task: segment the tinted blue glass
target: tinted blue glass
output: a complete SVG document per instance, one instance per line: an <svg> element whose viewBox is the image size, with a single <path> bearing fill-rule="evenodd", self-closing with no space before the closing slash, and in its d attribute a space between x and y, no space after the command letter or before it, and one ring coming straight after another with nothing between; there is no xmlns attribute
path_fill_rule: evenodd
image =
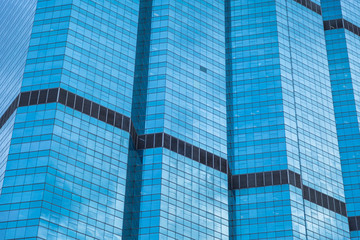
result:
<svg viewBox="0 0 360 240"><path fill-rule="evenodd" d="M289 169L301 175L303 184L343 201L344 197L333 106L327 60L325 40L321 15L297 1L260 1L230 1L228 9L228 60L231 64L228 68L228 123L229 155L232 174L239 174ZM233 210L234 225L231 234L236 238L253 239L268 238L311 238L320 239L330 235L334 238L348 238L347 218L308 202L315 199L303 200L298 189L284 189L282 198L271 196L264 198L262 192L280 191L273 186L251 190L235 191ZM273 174L273 185L287 183L286 179ZM327 223L317 216L332 219L332 231L324 227ZM250 173L247 179L247 187L255 187L254 177ZM270 223L274 217L276 224L269 227L262 226L259 222ZM279 213L277 198L285 201ZM255 205L248 206L249 201ZM277 220L278 215L284 216ZM294 212L300 213L295 216Z"/></svg>
<svg viewBox="0 0 360 240"><path fill-rule="evenodd" d="M36 1L34 0L28 1L18 0L16 1L4 1L0 3L0 28L1 32L0 37L0 63L0 117L3 115L20 91L21 84L30 37L32 24L36 5ZM12 116L0 130L0 192L1 190L5 172L6 164L14 122L14 116Z"/></svg>
<svg viewBox="0 0 360 240"><path fill-rule="evenodd" d="M322 4L327 7L324 10L324 20L330 20L342 18L347 21L352 25L346 29L342 28L336 29L330 29L326 31L326 39L333 96L341 161L342 167L346 200L346 204L348 215L350 218L360 216L360 191L358 187L360 180L360 152L359 109L360 84L359 80L360 74L358 70L360 63L358 52L358 46L360 42L360 37L354 30L354 26L360 26L359 15L360 4L357 2L344 0L338 1L323 0ZM350 227L352 239L359 239L359 227Z"/></svg>
<svg viewBox="0 0 360 240"><path fill-rule="evenodd" d="M22 91L42 89L38 95L29 96L29 100L20 105L16 113L4 183L4 188L0 197L1 211L1 227L0 238L8 239L21 237L52 238L71 238L80 239L88 237L103 239L121 238L123 234L123 226L127 169L128 164L134 160L129 155L130 133L107 124L107 115L110 109L129 116L131 109L138 14L139 3L135 1L104 1L100 3L84 0L44 1L38 0L34 20L30 20L35 8L22 3L19 7L28 8L28 16L18 20L32 25L30 45L25 47L27 58L22 83ZM79 112L83 108L78 100L81 96L94 102L91 106L98 106L96 118ZM67 95L61 95L57 104L57 95L48 98L47 88L58 88L68 89ZM12 117L1 130L3 139L9 139L9 124L14 121ZM29 43L30 29L25 29L22 36L9 33L16 40L21 37ZM15 97L19 90L11 92ZM19 56L17 61L24 66ZM10 3L5 5L9 8L13 8ZM16 21L8 21L15 26ZM83 113L90 113L88 108ZM25 107L29 104L34 106Z"/></svg>
<svg viewBox="0 0 360 240"><path fill-rule="evenodd" d="M17 0L0 2L0 157L0 239L28 238L33 239L325 239L358 239L360 234L359 175L360 132L359 128L360 62L358 51L360 36L359 4L352 0L130 0L37 0L25 1Z"/></svg>

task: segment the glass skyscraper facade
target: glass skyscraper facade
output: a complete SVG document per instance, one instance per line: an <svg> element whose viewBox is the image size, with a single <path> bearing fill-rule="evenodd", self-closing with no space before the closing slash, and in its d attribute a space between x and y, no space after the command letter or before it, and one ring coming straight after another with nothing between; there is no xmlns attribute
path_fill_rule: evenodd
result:
<svg viewBox="0 0 360 240"><path fill-rule="evenodd" d="M0 239L272 239L360 239L360 2L348 0L76 0L1 0L0 5L0 170Z"/></svg>

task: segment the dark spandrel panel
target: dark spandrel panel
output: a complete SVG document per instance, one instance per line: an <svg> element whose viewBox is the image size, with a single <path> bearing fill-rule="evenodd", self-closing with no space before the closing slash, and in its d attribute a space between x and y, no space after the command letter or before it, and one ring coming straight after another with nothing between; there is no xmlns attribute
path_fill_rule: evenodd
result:
<svg viewBox="0 0 360 240"><path fill-rule="evenodd" d="M245 174L241 175L240 176L240 188L247 188L248 186L247 179L247 175Z"/></svg>
<svg viewBox="0 0 360 240"><path fill-rule="evenodd" d="M200 150L200 163L205 164L206 164L206 154L205 150L201 149Z"/></svg>
<svg viewBox="0 0 360 240"><path fill-rule="evenodd" d="M193 145L193 149L192 147L193 151L192 155L193 153L192 159L196 161L199 161L199 157L200 151L198 147L194 146Z"/></svg>
<svg viewBox="0 0 360 240"><path fill-rule="evenodd" d="M91 101L87 100L88 99L84 99L83 108L83 113L84 113L88 115L90 115L91 109Z"/></svg>
<svg viewBox="0 0 360 240"><path fill-rule="evenodd" d="M329 208L328 197L327 195L322 193L321 196L322 194L322 205L323 207L328 209Z"/></svg>
<svg viewBox="0 0 360 240"><path fill-rule="evenodd" d="M316 201L315 190L311 188L309 188L310 190L310 201L314 203L316 203Z"/></svg>
<svg viewBox="0 0 360 240"><path fill-rule="evenodd" d="M280 171L273 171L273 185L279 185L280 183Z"/></svg>
<svg viewBox="0 0 360 240"><path fill-rule="evenodd" d="M10 115L10 109L7 109L4 113L3 115L4 119L9 119Z"/></svg>
<svg viewBox="0 0 360 240"><path fill-rule="evenodd" d="M185 148L184 150L185 146L185 142L181 140L179 140L178 145L178 153L181 155L185 155Z"/></svg>
<svg viewBox="0 0 360 240"><path fill-rule="evenodd" d="M212 169L214 165L213 162L213 154L209 152L207 152L207 163L206 161L207 166L211 167Z"/></svg>
<svg viewBox="0 0 360 240"><path fill-rule="evenodd" d="M40 90L39 98L38 100L38 104L42 104L46 103L47 97L47 89L45 90Z"/></svg>
<svg viewBox="0 0 360 240"><path fill-rule="evenodd" d="M307 186L303 186L303 198L307 200L310 200L309 192L309 188Z"/></svg>
<svg viewBox="0 0 360 240"><path fill-rule="evenodd" d="M329 209L332 211L336 210L335 209L334 200L332 197L328 196L329 205Z"/></svg>
<svg viewBox="0 0 360 240"><path fill-rule="evenodd" d="M296 187L301 188L301 184L302 186L301 182L301 178L299 174L295 173L295 177Z"/></svg>
<svg viewBox="0 0 360 240"><path fill-rule="evenodd" d="M324 24L324 30L327 31L325 30L330 30L330 22L328 21L324 21L323 26Z"/></svg>
<svg viewBox="0 0 360 240"><path fill-rule="evenodd" d="M356 222L356 217L349 217L348 219L349 225L349 229L350 231L354 231L358 230Z"/></svg>
<svg viewBox="0 0 360 240"><path fill-rule="evenodd" d="M169 135L165 133L164 136L164 147L168 149L170 149L170 136Z"/></svg>
<svg viewBox="0 0 360 240"><path fill-rule="evenodd" d="M322 194L320 192L316 191L315 190L316 198L316 204L320 205L321 207L322 205Z"/></svg>
<svg viewBox="0 0 360 240"><path fill-rule="evenodd" d="M215 155L214 156L214 167L216 170L220 170L220 157Z"/></svg>
<svg viewBox="0 0 360 240"><path fill-rule="evenodd" d="M1 127L4 126L9 118L10 117L6 117L4 115L1 119Z"/></svg>
<svg viewBox="0 0 360 240"><path fill-rule="evenodd" d="M228 173L228 167L227 160L223 158L221 158L221 172L226 173Z"/></svg>
<svg viewBox="0 0 360 240"><path fill-rule="evenodd" d="M100 120L106 122L107 110L105 107L101 106L100 105L100 109L99 118Z"/></svg>
<svg viewBox="0 0 360 240"><path fill-rule="evenodd" d="M59 98L59 103L61 103L65 105L67 96L67 91L66 91L62 89L60 89Z"/></svg>
<svg viewBox="0 0 360 240"><path fill-rule="evenodd" d="M360 28L357 26L355 26L354 33L359 36L360 36Z"/></svg>
<svg viewBox="0 0 360 240"><path fill-rule="evenodd" d="M75 109L78 111L82 112L83 105L84 99L82 97L78 96L76 96L75 103Z"/></svg>
<svg viewBox="0 0 360 240"><path fill-rule="evenodd" d="M19 104L20 108L22 106L28 106L29 104L30 92L25 92L21 93Z"/></svg>
<svg viewBox="0 0 360 240"><path fill-rule="evenodd" d="M139 137L138 135L138 140L137 145L138 143L137 148L140 149L145 149L145 135L140 135Z"/></svg>
<svg viewBox="0 0 360 240"><path fill-rule="evenodd" d="M348 30L352 32L353 32L354 26L350 21L349 24L349 29Z"/></svg>
<svg viewBox="0 0 360 240"><path fill-rule="evenodd" d="M273 185L272 182L272 173L270 172L266 172L264 173L265 181L265 186L268 186Z"/></svg>
<svg viewBox="0 0 360 240"><path fill-rule="evenodd" d="M317 13L321 15L322 13L321 7L318 5L316 5L316 13Z"/></svg>
<svg viewBox="0 0 360 240"><path fill-rule="evenodd" d="M287 170L282 170L281 173L281 184L288 184L289 183L288 180L288 174Z"/></svg>
<svg viewBox="0 0 360 240"><path fill-rule="evenodd" d="M234 175L236 176L232 176L232 188L235 189L239 189L240 187L240 176L238 175Z"/></svg>
<svg viewBox="0 0 360 240"><path fill-rule="evenodd" d="M67 96L66 106L71 107L69 108L73 108L74 106L75 98L75 94L74 94L70 92L68 92L68 98ZM40 95L41 97L41 92Z"/></svg>
<svg viewBox="0 0 360 240"><path fill-rule="evenodd" d="M356 218L357 226L357 230L360 230L360 216L357 216Z"/></svg>
<svg viewBox="0 0 360 240"><path fill-rule="evenodd" d="M123 120L122 129L126 131L129 131L130 123L130 118L125 116L123 116Z"/></svg>
<svg viewBox="0 0 360 240"><path fill-rule="evenodd" d="M360 28L357 26L355 30L355 34L359 36L360 36Z"/></svg>
<svg viewBox="0 0 360 240"><path fill-rule="evenodd" d="M155 135L153 134L150 134L146 135L146 146L147 150L149 148L153 148L154 146L154 139Z"/></svg>
<svg viewBox="0 0 360 240"><path fill-rule="evenodd" d="M49 89L48 94L47 104L48 103L52 103L57 101L57 98L59 89L57 88L51 88L53 89Z"/></svg>
<svg viewBox="0 0 360 240"><path fill-rule="evenodd" d="M28 104L33 105L34 105L38 103L38 101L39 91L32 91L30 97L30 103Z"/></svg>
<svg viewBox="0 0 360 240"><path fill-rule="evenodd" d="M359 27L348 21L344 19L336 19L334 20L328 20L323 22L324 26L324 30L339 29L343 28L359 36L360 36L360 31Z"/></svg>
<svg viewBox="0 0 360 240"><path fill-rule="evenodd" d="M177 150L178 140L178 139L174 137L171 137L171 150L175 152L177 152L178 148Z"/></svg>
<svg viewBox="0 0 360 240"><path fill-rule="evenodd" d="M309 0L293 0L296 2L311 10L316 13L320 15L321 15L321 7L317 4Z"/></svg>
<svg viewBox="0 0 360 240"><path fill-rule="evenodd" d="M98 119L99 109L99 105L93 102L92 101L91 116L93 117L97 119Z"/></svg>
<svg viewBox="0 0 360 240"><path fill-rule="evenodd" d="M158 133L156 134L155 135L155 147L162 147L162 138L163 134L162 133Z"/></svg>
<svg viewBox="0 0 360 240"><path fill-rule="evenodd" d="M20 99L19 94L14 100L12 104L11 103L12 108L12 112L13 112L17 109L18 105L19 97Z"/></svg>
<svg viewBox="0 0 360 240"><path fill-rule="evenodd" d="M341 214L340 201L336 199L334 199L335 207L335 211L336 213Z"/></svg>
<svg viewBox="0 0 360 240"><path fill-rule="evenodd" d="M295 173L291 171L289 171L289 183L294 186L296 186L295 183Z"/></svg>
<svg viewBox="0 0 360 240"><path fill-rule="evenodd" d="M112 110L108 109L107 116L107 123L113 125L114 125L114 120L115 112Z"/></svg>
<svg viewBox="0 0 360 240"><path fill-rule="evenodd" d="M115 116L115 127L122 129L122 123L123 115L122 115L118 113L116 113Z"/></svg>
<svg viewBox="0 0 360 240"><path fill-rule="evenodd" d="M347 216L346 204L344 202L340 202L341 211L341 215L346 216Z"/></svg>
<svg viewBox="0 0 360 240"><path fill-rule="evenodd" d="M336 27L339 28L343 28L344 27L343 22L343 20L341 19L337 19L336 22Z"/></svg>
<svg viewBox="0 0 360 240"><path fill-rule="evenodd" d="M330 20L330 29L336 29L336 20Z"/></svg>
<svg viewBox="0 0 360 240"><path fill-rule="evenodd" d="M264 177L263 173L256 173L256 186L259 187L264 186Z"/></svg>
<svg viewBox="0 0 360 240"><path fill-rule="evenodd" d="M255 178L255 174L254 173L252 174L248 174L248 187L251 187L249 188L254 187L256 186Z"/></svg>

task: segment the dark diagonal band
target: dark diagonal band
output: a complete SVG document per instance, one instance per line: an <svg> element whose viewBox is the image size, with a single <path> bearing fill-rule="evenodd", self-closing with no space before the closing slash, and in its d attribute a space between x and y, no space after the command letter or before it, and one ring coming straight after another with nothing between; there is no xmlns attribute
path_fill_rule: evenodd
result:
<svg viewBox="0 0 360 240"><path fill-rule="evenodd" d="M320 15L322 15L322 13L321 6L309 0L293 0L296 2L302 5L316 13Z"/></svg>
<svg viewBox="0 0 360 240"><path fill-rule="evenodd" d="M329 30L338 29L344 28L357 35L360 36L360 27L359 27L352 23L344 19L336 19L334 20L328 20L323 22L325 31Z"/></svg>
<svg viewBox="0 0 360 240"><path fill-rule="evenodd" d="M80 96L70 92L61 88L51 88L20 93L6 111L0 119L0 128L3 126L15 110L19 107L36 105L50 103L59 103L111 125L117 128L121 129L130 133L134 145L137 150L141 150L160 147L166 148L174 152L184 156L227 174L229 173L229 169L227 160L195 146L165 133L150 134L138 136L134 127L132 120L128 117Z"/></svg>
<svg viewBox="0 0 360 240"><path fill-rule="evenodd" d="M52 88L32 91L28 92L22 92L12 103L0 119L0 129L5 123L18 107L29 106L50 103L60 103L66 106L88 115L99 120L130 133L133 142L136 149L140 150L163 147L205 165L229 175L229 189L235 190L240 189L288 184L292 185L298 188L302 189L302 194L304 199L314 203L339 214L347 216L345 203L302 184L301 175L290 170L286 170L237 175L231 175L227 160L179 139L165 133L159 133L142 135L138 136L134 127L132 120L128 117L68 91L60 88ZM357 217L349 217L349 228L358 230L360 226Z"/></svg>
<svg viewBox="0 0 360 240"><path fill-rule="evenodd" d="M344 216L347 216L346 205L345 203L330 196L322 193L314 189L304 185L303 186L300 174L294 172L290 170L281 170L279 171L274 171L254 173L248 174L234 175L231 177L232 185L232 189L242 189L258 187L272 186L285 184L289 184L301 189L302 189L302 194L304 199Z"/></svg>

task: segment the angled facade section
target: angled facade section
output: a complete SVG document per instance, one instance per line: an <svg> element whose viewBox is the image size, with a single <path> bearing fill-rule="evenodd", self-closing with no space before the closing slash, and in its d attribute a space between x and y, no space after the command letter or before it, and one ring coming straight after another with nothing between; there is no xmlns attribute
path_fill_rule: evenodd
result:
<svg viewBox="0 0 360 240"><path fill-rule="evenodd" d="M360 4L349 0L132 0L15 0L0 2L0 141L0 239L301 239L360 239L360 225L360 140L359 119L360 97L359 74Z"/></svg>

